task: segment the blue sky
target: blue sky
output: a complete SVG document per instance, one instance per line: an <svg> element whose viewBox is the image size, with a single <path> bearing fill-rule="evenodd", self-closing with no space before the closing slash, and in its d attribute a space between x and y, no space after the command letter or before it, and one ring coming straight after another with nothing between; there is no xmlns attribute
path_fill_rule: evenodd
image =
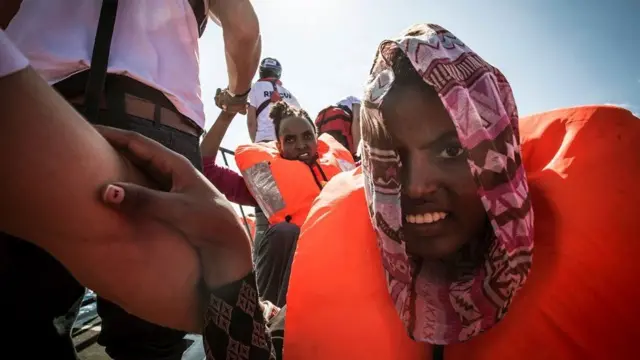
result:
<svg viewBox="0 0 640 360"><path fill-rule="evenodd" d="M283 65L283 84L296 95L302 106L313 116L322 108L347 95L360 96L378 44L384 39L393 37L412 24L425 22L436 23L451 31L482 57L503 71L511 83L521 115L572 105L599 103L620 104L640 114L640 70L637 65L640 57L640 1L636 0L510 0L487 0L483 1L461 0L253 0L260 21L263 39L263 56L277 57ZM202 93L209 127L219 113L213 102L216 87L227 86L221 30L211 23L200 42ZM231 149L249 140L244 116L237 116L221 144Z"/></svg>

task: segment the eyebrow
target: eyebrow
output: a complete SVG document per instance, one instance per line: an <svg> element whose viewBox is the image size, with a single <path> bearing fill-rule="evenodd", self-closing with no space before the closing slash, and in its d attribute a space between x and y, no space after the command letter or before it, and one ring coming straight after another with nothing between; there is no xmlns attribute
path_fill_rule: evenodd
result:
<svg viewBox="0 0 640 360"><path fill-rule="evenodd" d="M281 134L281 136L286 137L295 137L296 135L297 134L283 133L285 134ZM311 130L307 130L300 134L302 135L313 134L313 131Z"/></svg>
<svg viewBox="0 0 640 360"><path fill-rule="evenodd" d="M423 149L426 149L454 139L459 142L459 139L458 134L456 130L451 130L443 133L435 139L428 142L424 144L419 148Z"/></svg>

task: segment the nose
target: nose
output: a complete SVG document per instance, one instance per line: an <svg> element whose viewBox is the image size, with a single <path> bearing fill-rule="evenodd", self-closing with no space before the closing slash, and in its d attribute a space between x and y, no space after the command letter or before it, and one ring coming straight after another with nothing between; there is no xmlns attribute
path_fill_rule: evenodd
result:
<svg viewBox="0 0 640 360"><path fill-rule="evenodd" d="M441 184L438 167L432 164L425 158L414 158L406 164L403 164L403 192L412 199L423 199L432 196L442 187Z"/></svg>
<svg viewBox="0 0 640 360"><path fill-rule="evenodd" d="M306 150L308 146L307 147L307 142L303 139L298 138L296 141L295 146L296 149L299 150Z"/></svg>

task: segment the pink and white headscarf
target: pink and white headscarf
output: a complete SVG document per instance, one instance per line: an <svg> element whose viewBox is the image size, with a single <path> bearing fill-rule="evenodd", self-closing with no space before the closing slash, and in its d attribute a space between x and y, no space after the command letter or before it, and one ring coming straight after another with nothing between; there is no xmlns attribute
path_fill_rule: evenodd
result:
<svg viewBox="0 0 640 360"><path fill-rule="evenodd" d="M513 297L527 279L532 260L533 236L533 218L526 176L521 161L517 110L510 85L499 70L488 64L451 33L438 25L425 24L412 27L402 38L382 42L377 53L365 94L362 122L363 152L362 160L366 195L383 260L389 291L396 308L413 340L435 344L448 344L464 341L495 325L505 314ZM400 157L390 141L379 109L394 81L392 53L402 50L424 81L436 90L455 125L461 144L468 152L468 163L493 230L490 245L481 265L470 268L468 263L458 263L459 276L452 280L436 274L443 273L438 264L427 264L407 254L403 240L401 205Z"/></svg>

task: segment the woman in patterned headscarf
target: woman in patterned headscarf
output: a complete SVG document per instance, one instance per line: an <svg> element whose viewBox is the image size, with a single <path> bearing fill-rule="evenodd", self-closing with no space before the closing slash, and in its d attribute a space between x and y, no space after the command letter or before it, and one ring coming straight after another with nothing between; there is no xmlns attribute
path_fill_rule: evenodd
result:
<svg viewBox="0 0 640 360"><path fill-rule="evenodd" d="M518 116L509 84L498 70L485 62L448 31L434 25L421 25L411 29L400 39L383 42L376 57L365 96L362 117L362 169L330 182L318 199L303 228L293 267L286 313L285 359L423 358L432 354L420 342L442 345L464 341L491 327L502 318L515 294L525 281L531 265L532 239L532 213L524 170L522 166L517 128ZM370 333L382 324L389 333L381 338ZM346 322L328 329L323 326L330 319ZM354 334L361 334L366 341L354 341Z"/></svg>
<svg viewBox="0 0 640 360"><path fill-rule="evenodd" d="M401 40L384 42L380 47L367 90L363 123L363 169L366 195L381 249L389 287L398 311L415 340L444 344L465 340L492 326L502 317L512 297L525 281L531 264L532 238L532 214L525 173L521 163L517 112L510 86L500 71L486 63L449 32L435 25L420 25L409 30ZM433 301L428 298L448 298L447 302Z"/></svg>
<svg viewBox="0 0 640 360"><path fill-rule="evenodd" d="M303 227L296 251L287 300L285 359L448 359L490 359L607 358L612 350L624 358L639 330L613 334L606 329L633 327L633 322L621 317L611 318L598 310L615 308L640 317L633 304L640 300L640 291L627 288L618 278L633 282L631 273L617 274L618 259L631 257L615 244L640 234L640 225L617 209L628 208L625 192L640 201L640 192L628 193L640 171L639 162L633 156L633 143L640 140L640 122L630 112L617 108L591 107L567 109L531 117L521 127L511 88L504 75L477 55L459 39L440 26L425 24L412 27L400 38L383 42L377 53L365 93L362 117L362 169L334 178L319 196ZM532 203L537 205L536 265L529 280L534 242ZM615 187L607 177L594 177L594 168L617 178ZM598 268L602 276L581 275L586 268ZM526 153L521 153L521 130L527 136ZM615 277L614 295L606 290ZM585 321L580 313L598 314ZM599 295L591 299L583 294L592 291Z"/></svg>
<svg viewBox="0 0 640 360"><path fill-rule="evenodd" d="M208 359L255 359L282 358L277 346L284 340L284 360L369 359L379 360L608 359L632 359L638 352L635 345L640 334L635 323L640 317L640 287L632 285L637 282L640 224L630 207L639 202L637 145L640 141L640 120L622 108L595 106L562 109L521 119L520 125L511 90L504 76L448 31L436 25L418 25L398 39L384 41L378 50L365 96L362 123L362 168L333 177L317 198L301 230L291 273L286 305L265 329L265 320L278 312L258 301L254 274L211 291L203 331ZM532 268L533 236L532 203L536 211L536 262ZM186 233L190 222L170 222Z"/></svg>

